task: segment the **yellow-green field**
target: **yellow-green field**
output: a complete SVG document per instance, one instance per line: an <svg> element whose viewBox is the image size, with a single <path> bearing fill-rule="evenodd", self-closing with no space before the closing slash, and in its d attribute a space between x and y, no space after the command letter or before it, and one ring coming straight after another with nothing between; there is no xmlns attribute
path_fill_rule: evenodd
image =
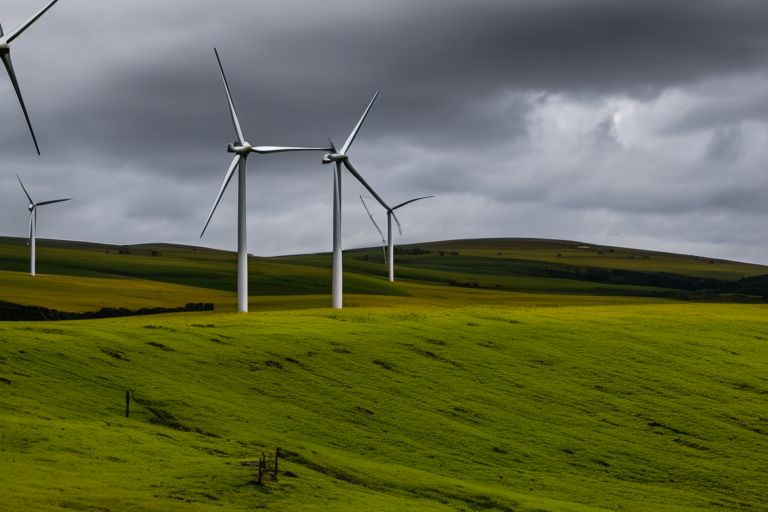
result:
<svg viewBox="0 0 768 512"><path fill-rule="evenodd" d="M170 246L112 247L58 242L41 243L39 266L42 275L33 279L24 274L26 251L22 241L0 240L0 300L70 311L93 311L102 307L175 307L190 302L215 302L216 313L193 313L71 322L0 322L0 511L459 511L639 511L768 510L768 310L759 287L768 267L682 256L536 240L457 241L408 247L398 258L398 283L387 283L379 249L346 253L346 310L328 310L330 275L327 254L251 260L251 315L234 314L235 261L232 253ZM254 461L279 446L285 452L279 481L256 486ZM124 418L125 390L133 392L132 417ZM685 288L642 285L637 281L675 284Z"/></svg>
<svg viewBox="0 0 768 512"><path fill-rule="evenodd" d="M192 314L81 322L0 325L0 475L0 504L13 511L81 510L141 511L224 510L570 510L767 510L768 484L763 475L768 463L768 377L768 324L764 305L671 304L579 307L483 306L452 308L399 306L331 311L324 309L250 314ZM280 482L254 486L255 468L241 465L279 446L288 452ZM137 399L131 419L123 418L123 393L130 388Z"/></svg>

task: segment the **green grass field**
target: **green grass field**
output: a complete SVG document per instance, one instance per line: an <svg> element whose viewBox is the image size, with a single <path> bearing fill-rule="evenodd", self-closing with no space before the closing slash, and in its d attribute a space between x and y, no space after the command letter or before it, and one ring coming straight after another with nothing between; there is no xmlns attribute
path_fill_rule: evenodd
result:
<svg viewBox="0 0 768 512"><path fill-rule="evenodd" d="M478 306L461 308L401 307L256 313L251 315L193 314L83 322L2 325L0 401L0 501L7 510L300 510L767 510L768 485L763 472L768 462L768 377L768 326L763 305L664 305L578 307ZM254 468L241 465L278 446L291 453L281 468L293 474L260 488L252 484ZM123 418L123 392L130 388L138 399L131 419Z"/></svg>
<svg viewBox="0 0 768 512"><path fill-rule="evenodd" d="M0 239L0 286L3 301L85 312L101 307L177 306L192 301L214 301L217 312L69 322L0 322L0 511L488 511L619 511L768 510L768 315L761 298L722 294L681 302L673 297L681 290L614 282L592 282L569 268L589 267L732 280L768 273L766 267L692 257L537 240L456 241L415 246L399 257L398 283L388 283L377 249L346 253L347 310L327 310L330 278L327 254L252 259L251 315L234 315L234 259L232 253L170 246L129 247L124 255L107 246L54 242L41 243L38 279L24 275L26 249L19 240ZM254 485L256 459L280 446L285 453L279 482ZM124 418L124 391L133 392L132 418ZM476 287L449 286L449 280L478 283Z"/></svg>

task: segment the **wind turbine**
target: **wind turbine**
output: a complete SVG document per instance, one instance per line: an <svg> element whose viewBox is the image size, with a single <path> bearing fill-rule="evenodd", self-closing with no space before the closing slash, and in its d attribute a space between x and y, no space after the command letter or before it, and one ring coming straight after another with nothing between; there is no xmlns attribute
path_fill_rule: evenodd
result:
<svg viewBox="0 0 768 512"><path fill-rule="evenodd" d="M202 238L225 191L235 172L238 171L238 312L248 312L248 259L246 213L246 165L247 157L252 153L264 154L303 151L327 151L328 148L265 146L252 146L244 137L234 105L231 93L218 51L214 49L227 97L229 108L235 131L236 138L235 142L229 145L227 151L236 154L225 176L221 187L200 236Z"/></svg>
<svg viewBox="0 0 768 512"><path fill-rule="evenodd" d="M17 174L17 178L25 194L29 201L28 209L30 213L29 228L29 237L28 244L30 247L31 258L30 269L31 276L36 276L36 237L37 211L39 207L52 204L69 201L72 199L60 199L35 203L30 196L21 180Z"/></svg>
<svg viewBox="0 0 768 512"><path fill-rule="evenodd" d="M398 227L398 231L402 236L402 227L395 213L396 210L414 202L435 197L433 196L425 196L409 200L391 208L384 206L387 212L388 232L388 241L384 241L383 233L374 219L361 195L361 200L371 220L376 228L382 236L382 242L386 243L388 247L388 256L385 256L385 260L388 264L389 268L389 280L394 283L394 243L392 233L392 220L394 219Z"/></svg>
<svg viewBox="0 0 768 512"><path fill-rule="evenodd" d="M338 309L343 308L343 279L341 233L341 221L342 169L342 164L368 191L385 209L389 209L387 205L362 177L351 164L347 154L352 144L356 138L371 109L379 94L378 90L355 127L350 134L340 152L337 150L332 140L330 152L324 155L322 164L335 164L334 180L333 219L333 260L332 283L332 307Z"/></svg>
<svg viewBox="0 0 768 512"><path fill-rule="evenodd" d="M10 44L25 31L54 5L59 0L52 0L47 5L31 18L7 35L4 35L1 25L0 28L0 60L2 60L17 96L27 123L38 154L40 154L40 150L38 144L29 116L27 109L22 96L18 82L12 63L10 53Z"/></svg>

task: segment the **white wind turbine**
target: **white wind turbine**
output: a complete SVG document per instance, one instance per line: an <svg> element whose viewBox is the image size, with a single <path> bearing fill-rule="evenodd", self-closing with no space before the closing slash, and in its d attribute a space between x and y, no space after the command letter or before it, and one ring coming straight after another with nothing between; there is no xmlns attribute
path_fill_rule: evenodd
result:
<svg viewBox="0 0 768 512"><path fill-rule="evenodd" d="M426 199L432 198L435 196L427 196L416 198L409 200L391 208L384 206L387 212L388 230L388 239L386 242L384 239L383 233L374 219L361 195L361 200L372 222L382 237L382 242L387 244L388 248L388 255L385 255L385 260L388 264L389 268L389 280L394 283L394 244L392 230L392 220L394 219L398 227L398 231L402 236L402 227L400 222L395 213L396 210L414 202Z"/></svg>
<svg viewBox="0 0 768 512"><path fill-rule="evenodd" d="M25 31L54 5L59 0L52 0L47 5L31 18L8 34L4 34L0 25L0 60L2 60L17 96L34 142L38 155L40 154L38 143L34 132L32 126L26 106L23 99L15 72L12 63L10 53L10 44Z"/></svg>
<svg viewBox="0 0 768 512"><path fill-rule="evenodd" d="M236 141L228 146L228 152L236 154L226 174L221 187L200 236L202 238L211 220L234 173L238 170L238 311L244 313L248 311L248 258L246 214L246 165L247 157L252 153L264 154L303 151L326 151L326 148L265 146L252 146L244 137L234 105L231 93L218 52L214 49L219 66L227 97L230 113L235 129Z"/></svg>
<svg viewBox="0 0 768 512"><path fill-rule="evenodd" d="M335 146L331 140L330 153L325 154L323 158L323 164L335 163L334 182L333 227L333 260L332 283L332 308L342 309L343 305L343 279L341 233L342 164L368 191L384 208L388 209L387 205L362 177L351 164L347 154L379 94L378 90L355 127L350 134L341 151L337 151Z"/></svg>
<svg viewBox="0 0 768 512"><path fill-rule="evenodd" d="M69 201L72 199L60 199L35 203L30 196L23 184L19 176L17 174L17 178L25 194L29 201L28 209L30 213L29 228L29 235L28 244L30 248L31 261L30 266L30 272L32 276L36 276L36 245L37 223L37 211L39 207L52 204Z"/></svg>

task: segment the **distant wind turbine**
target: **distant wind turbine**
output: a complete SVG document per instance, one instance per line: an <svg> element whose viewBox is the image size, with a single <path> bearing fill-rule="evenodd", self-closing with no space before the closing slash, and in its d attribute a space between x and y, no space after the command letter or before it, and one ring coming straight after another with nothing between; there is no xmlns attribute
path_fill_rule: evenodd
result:
<svg viewBox="0 0 768 512"><path fill-rule="evenodd" d="M200 236L202 238L211 220L234 173L238 170L238 312L248 312L248 255L246 217L246 165L247 157L252 153L264 154L303 151L327 151L328 148L264 146L252 146L245 138L236 112L231 93L218 52L214 49L227 97L230 113L235 129L236 139L234 143L229 145L227 152L236 154L226 174L221 187Z"/></svg>
<svg viewBox="0 0 768 512"><path fill-rule="evenodd" d="M36 249L37 217L37 211L39 207L62 202L70 201L72 198L64 199L60 199L35 203L27 191L19 176L17 174L17 178L29 202L28 209L30 213L29 226L29 235L28 244L30 248L31 261L30 266L30 272L32 276L36 276Z"/></svg>
<svg viewBox="0 0 768 512"><path fill-rule="evenodd" d="M40 154L40 150L29 116L27 109L22 96L18 82L12 63L10 52L10 44L25 31L54 5L59 0L52 0L47 5L31 18L8 34L4 35L1 25L0 28L0 58L3 62L17 96L30 131L38 155Z"/></svg>
<svg viewBox="0 0 768 512"><path fill-rule="evenodd" d="M333 260L332 283L332 308L342 309L343 305L343 279L341 233L342 164L368 191L384 208L388 209L387 205L362 177L351 164L347 154L350 149L379 94L378 90L355 127L350 134L340 152L337 150L332 140L330 152L324 155L323 164L335 163L334 182L333 217Z"/></svg>
<svg viewBox="0 0 768 512"><path fill-rule="evenodd" d="M374 219L361 195L361 200L371 220L376 228L382 236L382 241L388 245L388 255L385 255L385 260L388 264L389 268L389 280L394 283L394 244L392 232L392 223L393 217L397 225L400 235L402 235L402 227L400 222L395 213L396 210L414 202L426 199L432 198L435 196L425 196L409 200L391 208L385 207L387 212L388 230L388 241L385 242L382 231Z"/></svg>

